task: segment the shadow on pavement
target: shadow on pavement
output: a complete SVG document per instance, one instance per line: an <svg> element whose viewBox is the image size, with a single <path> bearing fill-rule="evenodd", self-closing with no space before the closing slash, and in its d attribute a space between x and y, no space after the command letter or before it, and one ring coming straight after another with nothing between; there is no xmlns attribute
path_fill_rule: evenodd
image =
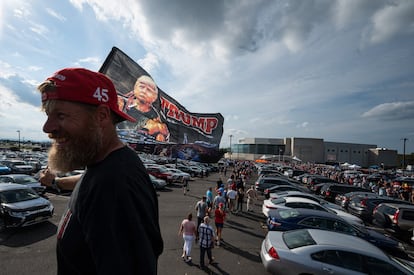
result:
<svg viewBox="0 0 414 275"><path fill-rule="evenodd" d="M232 253L236 254L249 260L252 261L259 263L261 263L261 260L259 255L254 255L246 251L240 249L224 241L222 241L220 247ZM261 236L260 236L261 238L263 237Z"/></svg>
<svg viewBox="0 0 414 275"><path fill-rule="evenodd" d="M0 235L0 244L4 246L11 247L22 247L27 246L31 244L36 243L44 239L46 239L55 234L57 230L57 226L49 221L45 222L26 227L20 228L12 228L8 229ZM25 236L21 238L10 238L18 232L23 232L22 236Z"/></svg>

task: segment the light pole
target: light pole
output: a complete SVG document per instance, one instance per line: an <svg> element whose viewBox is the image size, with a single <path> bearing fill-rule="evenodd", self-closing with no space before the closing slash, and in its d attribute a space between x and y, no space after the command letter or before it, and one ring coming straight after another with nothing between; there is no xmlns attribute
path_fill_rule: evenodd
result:
<svg viewBox="0 0 414 275"><path fill-rule="evenodd" d="M279 163L281 160L281 154L283 150L280 148L279 149Z"/></svg>
<svg viewBox="0 0 414 275"><path fill-rule="evenodd" d="M18 148L20 152L20 130L15 131L18 133Z"/></svg>
<svg viewBox="0 0 414 275"><path fill-rule="evenodd" d="M232 157L232 150L231 146L232 144L232 139L233 135L230 134L229 136L230 142L230 160Z"/></svg>
<svg viewBox="0 0 414 275"><path fill-rule="evenodd" d="M405 159L406 145L406 141L409 139L407 138L403 138L400 140L403 140L403 168L404 170L406 166L405 164L406 160Z"/></svg>

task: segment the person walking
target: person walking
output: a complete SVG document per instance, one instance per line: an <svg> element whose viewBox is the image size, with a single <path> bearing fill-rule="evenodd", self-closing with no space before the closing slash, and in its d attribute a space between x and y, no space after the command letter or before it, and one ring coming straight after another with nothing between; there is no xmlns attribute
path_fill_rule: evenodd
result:
<svg viewBox="0 0 414 275"><path fill-rule="evenodd" d="M200 255L200 268L203 269L205 268L205 261L204 263L206 251L209 260L209 264L213 263L214 259L212 255L212 249L214 246L214 242L215 236L213 228L210 225L210 219L207 215L205 218L204 216L203 222L200 226L198 230L199 237Z"/></svg>
<svg viewBox="0 0 414 275"><path fill-rule="evenodd" d="M189 186L189 180L187 179L186 178L183 182L183 194L186 195L186 193L190 191Z"/></svg>
<svg viewBox="0 0 414 275"><path fill-rule="evenodd" d="M201 200L196 203L195 209L197 212L197 227L196 242L198 239L198 229L200 225L203 221L204 217L208 214L209 211L207 210L209 209L208 205L206 201L206 196L203 196Z"/></svg>
<svg viewBox="0 0 414 275"><path fill-rule="evenodd" d="M241 188L239 188L237 192L237 203L236 212L240 212L244 211L242 210L243 206L242 208L244 201L244 194L245 196L243 189Z"/></svg>
<svg viewBox="0 0 414 275"><path fill-rule="evenodd" d="M235 189L231 189L227 192L228 204L229 213L233 213L235 210L237 194L237 191Z"/></svg>
<svg viewBox="0 0 414 275"><path fill-rule="evenodd" d="M55 73L38 86L42 102L42 109L47 115L43 130L53 142L48 154L48 168L55 173L64 173L85 167L85 171L76 183L72 182L73 191L66 210L57 229L57 245L56 249L57 267L57 275L73 274L157 274L157 260L163 249L163 242L160 231L157 195L144 166L137 154L119 139L116 129L116 124L124 120L135 121L134 118L122 112L118 107L118 97L114 85L108 77L100 73L81 68L65 68ZM51 186L59 184L52 180Z"/></svg>
<svg viewBox="0 0 414 275"><path fill-rule="evenodd" d="M224 222L226 215L224 208L224 203L219 203L219 207L215 210L215 217L216 235L216 242L217 246L220 246L220 241L222 241L222 231L224 226Z"/></svg>
<svg viewBox="0 0 414 275"><path fill-rule="evenodd" d="M257 193L255 189L254 190L253 185L251 185L249 189L246 191L247 199L247 208L246 206L247 211L251 212L255 211L253 209L254 202L257 198Z"/></svg>
<svg viewBox="0 0 414 275"><path fill-rule="evenodd" d="M209 208L211 208L213 203L213 198L212 187L209 187L206 192L206 201Z"/></svg>
<svg viewBox="0 0 414 275"><path fill-rule="evenodd" d="M192 260L191 255L192 246L196 233L196 226L194 222L192 220L192 213L187 214L187 218L182 221L180 227L178 234L179 235L183 234L182 235L184 241L182 257L183 258L185 262L189 262Z"/></svg>

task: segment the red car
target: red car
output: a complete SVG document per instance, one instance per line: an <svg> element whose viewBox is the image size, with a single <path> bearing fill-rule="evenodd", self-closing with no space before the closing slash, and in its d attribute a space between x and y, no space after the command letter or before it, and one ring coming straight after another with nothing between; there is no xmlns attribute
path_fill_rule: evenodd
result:
<svg viewBox="0 0 414 275"><path fill-rule="evenodd" d="M164 180L168 183L172 183L174 181L173 174L165 168L160 166L151 166L146 168L147 172L152 175L156 177Z"/></svg>

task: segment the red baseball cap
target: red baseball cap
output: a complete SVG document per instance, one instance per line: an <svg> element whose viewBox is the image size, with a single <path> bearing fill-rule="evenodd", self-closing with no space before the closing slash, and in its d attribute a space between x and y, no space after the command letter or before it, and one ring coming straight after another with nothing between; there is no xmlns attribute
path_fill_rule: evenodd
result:
<svg viewBox="0 0 414 275"><path fill-rule="evenodd" d="M123 120L128 120L136 123L136 119L128 115L120 110L118 104L118 98L116 90L112 82L108 77L101 73L92 71L82 68L66 68L56 72L50 77L46 79L52 81L56 84L56 89L47 91L42 93L42 102L49 100L61 100L72 101L95 105L106 105Z"/></svg>

